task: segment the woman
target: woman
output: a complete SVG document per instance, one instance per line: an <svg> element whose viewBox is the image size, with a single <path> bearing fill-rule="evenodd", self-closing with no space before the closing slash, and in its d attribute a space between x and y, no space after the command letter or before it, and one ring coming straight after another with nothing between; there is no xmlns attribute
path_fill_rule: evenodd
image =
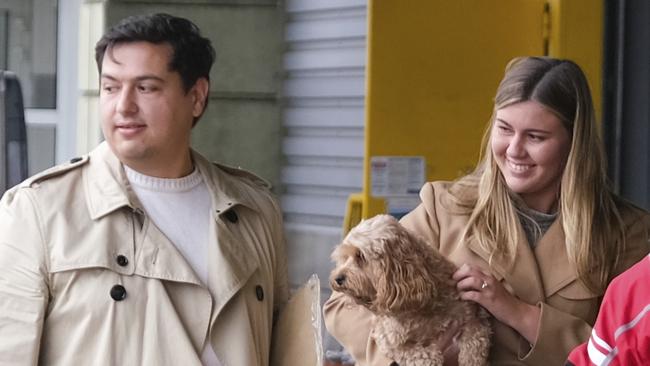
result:
<svg viewBox="0 0 650 366"><path fill-rule="evenodd" d="M403 225L426 239L460 268L454 275L462 299L476 302L486 308L494 318L490 365L562 365L571 349L588 339L604 290L611 278L629 267L649 252L650 215L615 196L607 184L603 150L598 136L592 102L586 78L578 66L571 61L529 56L511 61L497 90L493 115L484 137L482 161L474 172L454 182L426 183L421 192L422 203L402 220ZM339 294L335 293L324 306L325 320L329 330L352 354L360 365L387 365L392 362L381 355L368 333L372 315L360 307L345 306Z"/></svg>

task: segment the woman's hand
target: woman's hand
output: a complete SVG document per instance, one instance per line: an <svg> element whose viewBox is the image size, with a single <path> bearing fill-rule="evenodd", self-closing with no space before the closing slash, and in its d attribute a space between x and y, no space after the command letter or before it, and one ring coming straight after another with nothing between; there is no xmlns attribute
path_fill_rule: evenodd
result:
<svg viewBox="0 0 650 366"><path fill-rule="evenodd" d="M483 272L480 268L466 264L463 264L454 274L452 278L457 281L457 289L459 290L461 299L475 302L482 306L489 312L499 321L511 327L520 333L531 344L535 344L538 330L538 326L540 315L540 308L534 305L527 304L514 296L507 291L500 281L496 280L491 274Z"/></svg>

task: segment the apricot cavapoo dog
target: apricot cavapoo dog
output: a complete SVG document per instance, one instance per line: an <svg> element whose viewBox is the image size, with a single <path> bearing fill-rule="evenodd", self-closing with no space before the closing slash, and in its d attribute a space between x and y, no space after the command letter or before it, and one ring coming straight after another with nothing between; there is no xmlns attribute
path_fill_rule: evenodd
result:
<svg viewBox="0 0 650 366"><path fill-rule="evenodd" d="M421 238L409 233L394 217L387 215L379 215L362 222L350 231L341 244L337 246L331 256L337 267L331 272L330 281L333 290L343 293L355 302L367 308L376 315L370 335L376 342L383 353L401 366L443 365L443 354L438 342L449 338L444 332L459 323L461 332L456 341L459 349L458 365L486 365L489 350L491 333L487 312L474 303L460 300L452 275L457 267L444 258Z"/></svg>

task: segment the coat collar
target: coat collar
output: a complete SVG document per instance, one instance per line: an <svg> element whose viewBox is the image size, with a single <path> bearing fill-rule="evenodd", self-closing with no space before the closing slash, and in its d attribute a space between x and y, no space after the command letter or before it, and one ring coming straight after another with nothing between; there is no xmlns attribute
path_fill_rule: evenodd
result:
<svg viewBox="0 0 650 366"><path fill-rule="evenodd" d="M90 216L94 221L122 207L129 207L134 210L142 208L128 181L122 164L114 154L106 142L102 142L99 146L90 153L87 173L84 180L87 204ZM241 185L236 183L231 174L238 170L220 165L213 164L196 152L192 151L193 162L204 178L209 191L211 195L213 210L218 217L237 205L243 205L255 210L259 210L251 197Z"/></svg>
<svg viewBox="0 0 650 366"><path fill-rule="evenodd" d="M246 176L251 179L257 181L262 185L269 185L266 182L252 174L240 169L234 168L219 164L210 162L204 157L198 153L192 150L192 159L195 165L202 175L211 194L213 209L216 217L219 217L235 206L242 205L259 212L259 208L251 194L250 188L235 176Z"/></svg>
<svg viewBox="0 0 650 366"><path fill-rule="evenodd" d="M126 206L134 209L140 205L135 205L130 202L134 201L135 196L131 190L127 188L129 185L124 170L116 156L111 152L107 143L103 142L89 154L88 168L84 173L84 180L86 199L87 205L91 219L96 220L120 208Z"/></svg>
<svg viewBox="0 0 650 366"><path fill-rule="evenodd" d="M221 166L215 166L193 150L192 157L195 165L202 175L212 199L212 209L210 229L210 261L216 265L210 267L209 284L206 284L217 298L225 301L231 297L256 268L258 264L250 259L255 257L249 244L239 239L239 227L245 223L226 225L227 218L220 216L240 205L254 211L260 210L242 181L234 176L238 170ZM133 212L142 212L142 207L127 179L122 164L112 152L107 143L105 141L89 154L88 168L84 173L84 180L87 207L92 220L98 220L124 207L130 208ZM140 244L136 251L137 260L136 271L140 275L168 280L194 283L200 285L198 278L180 252L150 220L146 220L135 241Z"/></svg>

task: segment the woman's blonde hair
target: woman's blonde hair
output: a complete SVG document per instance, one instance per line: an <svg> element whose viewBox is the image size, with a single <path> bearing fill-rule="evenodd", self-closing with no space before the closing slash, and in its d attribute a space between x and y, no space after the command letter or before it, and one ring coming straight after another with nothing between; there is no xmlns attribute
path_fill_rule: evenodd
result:
<svg viewBox="0 0 650 366"><path fill-rule="evenodd" d="M581 69L572 61L541 57L514 58L507 66L504 77L497 90L492 117L483 137L482 156L477 169L468 177L457 182L459 186L468 185L478 186L478 195L473 203L474 208L461 240L466 240L473 236L482 248L490 253L490 262L497 257L512 265L515 259L517 243L519 239L519 219L511 194L497 165L490 144L490 138L496 111L515 103L532 100L543 105L558 116L572 137L571 146L562 177L558 200L559 217L566 237L566 248L569 260L575 265L578 277L590 290L599 293L603 291L613 274L619 257L624 247L624 225L616 204L617 198L610 189L607 179L604 152L597 130L593 105L587 81Z"/></svg>

